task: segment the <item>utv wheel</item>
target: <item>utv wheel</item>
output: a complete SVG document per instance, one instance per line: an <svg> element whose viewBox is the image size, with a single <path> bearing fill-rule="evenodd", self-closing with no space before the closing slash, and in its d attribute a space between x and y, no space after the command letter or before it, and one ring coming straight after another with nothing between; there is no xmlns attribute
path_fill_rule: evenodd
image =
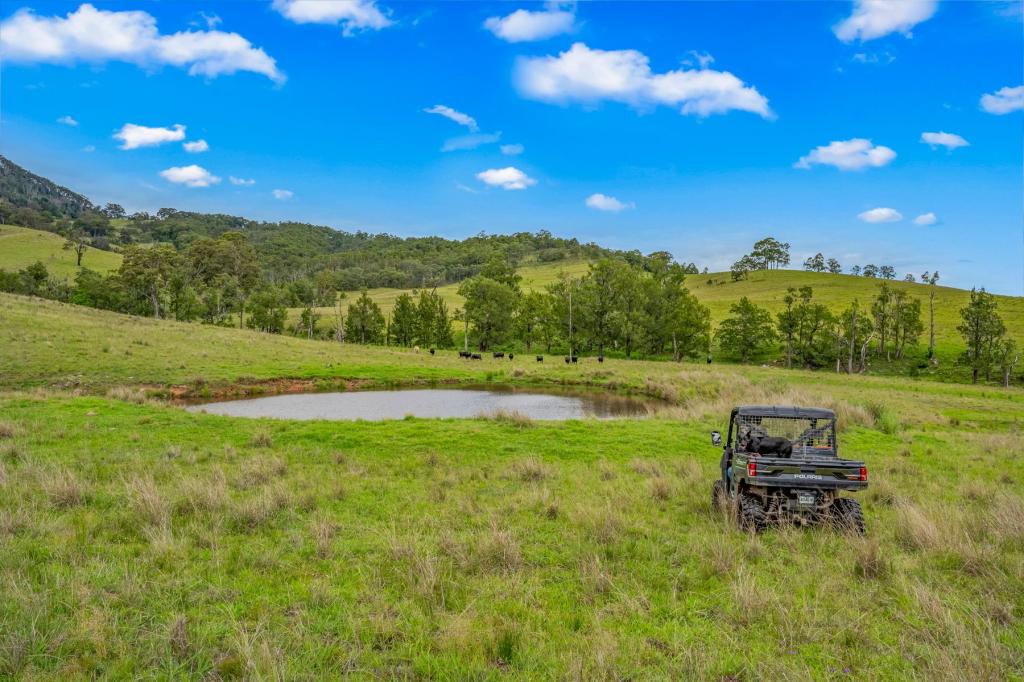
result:
<svg viewBox="0 0 1024 682"><path fill-rule="evenodd" d="M841 532L851 533L862 535L866 534L866 526L861 506L858 501L850 498L838 498L833 501L829 510L828 519L831 525Z"/></svg>
<svg viewBox="0 0 1024 682"><path fill-rule="evenodd" d="M738 502L738 520L740 528L746 531L761 532L767 525L767 516L764 508L760 501L756 498L747 494L740 494Z"/></svg>
<svg viewBox="0 0 1024 682"><path fill-rule="evenodd" d="M712 492L712 505L715 510L721 512L727 509L729 502L727 493L721 480L717 480L713 483Z"/></svg>

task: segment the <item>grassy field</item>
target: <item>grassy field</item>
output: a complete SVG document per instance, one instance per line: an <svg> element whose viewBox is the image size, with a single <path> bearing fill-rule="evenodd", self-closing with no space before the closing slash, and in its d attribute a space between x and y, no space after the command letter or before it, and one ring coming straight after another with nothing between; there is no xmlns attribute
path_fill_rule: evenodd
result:
<svg viewBox="0 0 1024 682"><path fill-rule="evenodd" d="M741 367L619 361L573 366L490 360L468 365L446 352L436 355L347 346L137 318L0 294L0 678L415 679L853 679L1024 680L1024 459L1024 391ZM339 423L236 419L191 413L146 397L176 383L203 389L276 378L379 383L464 381L584 383L659 396L668 405L656 418L548 423L502 418ZM868 461L872 487L861 497L870 526L867 539L785 527L750 537L710 510L709 493L719 459L706 434L722 425L730 405L750 402L826 405L838 410L845 455Z"/></svg>
<svg viewBox="0 0 1024 682"><path fill-rule="evenodd" d="M0 224L0 269L16 271L39 261L46 266L51 275L61 278L73 279L77 273L76 257L73 251L63 249L64 239L54 233ZM122 255L90 248L83 256L83 266L104 274L119 268Z"/></svg>

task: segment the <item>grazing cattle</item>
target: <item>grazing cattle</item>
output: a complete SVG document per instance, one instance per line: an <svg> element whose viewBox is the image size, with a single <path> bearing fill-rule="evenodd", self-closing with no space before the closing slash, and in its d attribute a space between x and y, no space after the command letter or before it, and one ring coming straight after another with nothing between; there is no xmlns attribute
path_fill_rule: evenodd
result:
<svg viewBox="0 0 1024 682"><path fill-rule="evenodd" d="M564 360L566 364L568 364L570 363L570 359L569 356L565 356Z"/></svg>
<svg viewBox="0 0 1024 682"><path fill-rule="evenodd" d="M539 362L543 362L544 360L544 356L542 355L537 355L536 357L536 361Z"/></svg>
<svg viewBox="0 0 1024 682"><path fill-rule="evenodd" d="M753 436L750 440L747 448L749 452L753 452L764 455L776 454L785 457L791 457L793 446L791 441L785 438L777 437L767 437Z"/></svg>
<svg viewBox="0 0 1024 682"><path fill-rule="evenodd" d="M707 356L706 362L707 360L707 364L712 364L712 357L709 353Z"/></svg>
<svg viewBox="0 0 1024 682"><path fill-rule="evenodd" d="M492 357L496 359L500 358L504 358L505 355L504 352L494 352Z"/></svg>
<svg viewBox="0 0 1024 682"><path fill-rule="evenodd" d="M436 351L436 349L435 348L431 348L430 347L429 352L432 356L435 355Z"/></svg>
<svg viewBox="0 0 1024 682"><path fill-rule="evenodd" d="M471 355L471 359L474 360L482 360L482 355L478 353L474 353L472 354Z"/></svg>
<svg viewBox="0 0 1024 682"><path fill-rule="evenodd" d="M574 356L567 356L565 357L565 361L567 364L571 362L572 363L577 363L578 361L578 356L572 355Z"/></svg>
<svg viewBox="0 0 1024 682"><path fill-rule="evenodd" d="M459 357L468 359L471 358L472 354L471 352L467 351L459 351Z"/></svg>
<svg viewBox="0 0 1024 682"><path fill-rule="evenodd" d="M599 363L603 363L604 361L604 357L603 355L599 355L597 358L597 359Z"/></svg>

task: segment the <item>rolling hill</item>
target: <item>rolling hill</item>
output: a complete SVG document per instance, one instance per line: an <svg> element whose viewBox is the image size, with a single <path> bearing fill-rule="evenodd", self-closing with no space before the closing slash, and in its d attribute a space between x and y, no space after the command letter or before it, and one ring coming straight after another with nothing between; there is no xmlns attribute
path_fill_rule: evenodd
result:
<svg viewBox="0 0 1024 682"><path fill-rule="evenodd" d="M11 271L19 270L38 261L44 264L51 275L61 278L73 279L78 271L75 254L71 251L63 249L64 239L55 233L7 225L0 225L0 269ZM88 249L83 258L83 266L90 269L104 274L117 269L120 265L122 258L120 254L96 249Z"/></svg>
<svg viewBox="0 0 1024 682"><path fill-rule="evenodd" d="M713 326L728 316L730 307L743 296L776 314L784 307L783 298L788 287L813 286L815 298L835 312L843 310L855 299L869 305L883 280L848 275L839 275L791 270L754 271L746 281L732 282L729 273L714 273L688 276L685 284L699 300L710 308ZM936 285L935 313L937 353L941 360L952 360L962 349L963 343L957 328L960 323L960 309L968 302L970 291ZM533 264L520 268L523 290L541 289L556 280L561 272L576 278L586 273L588 265L583 260L566 263ZM1024 344L1024 297L996 296L1000 313L1012 337ZM890 280L890 286L907 291L910 295L921 299L924 322L927 326L927 305L930 289L927 285ZM368 289L368 294L386 313L390 313L398 296L407 290L390 288ZM457 292L458 284L436 288L452 311L464 303ZM319 310L326 320L334 315L333 309L325 308ZM358 296L360 292L346 292L348 300ZM292 309L291 318L298 317L299 309ZM926 344L927 331L921 340Z"/></svg>

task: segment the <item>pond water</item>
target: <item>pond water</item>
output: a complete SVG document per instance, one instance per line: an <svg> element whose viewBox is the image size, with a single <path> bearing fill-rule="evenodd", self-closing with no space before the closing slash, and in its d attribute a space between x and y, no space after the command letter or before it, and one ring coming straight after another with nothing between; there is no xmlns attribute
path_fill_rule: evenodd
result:
<svg viewBox="0 0 1024 682"><path fill-rule="evenodd" d="M240 417L259 418L349 420L360 419L374 421L403 418L408 415L424 418L468 418L494 415L502 412L520 414L535 420L564 420L591 417L604 419L647 416L656 409L653 401L597 392L577 392L489 385L485 387L430 389L415 389L287 394L193 405L186 408L190 411Z"/></svg>

